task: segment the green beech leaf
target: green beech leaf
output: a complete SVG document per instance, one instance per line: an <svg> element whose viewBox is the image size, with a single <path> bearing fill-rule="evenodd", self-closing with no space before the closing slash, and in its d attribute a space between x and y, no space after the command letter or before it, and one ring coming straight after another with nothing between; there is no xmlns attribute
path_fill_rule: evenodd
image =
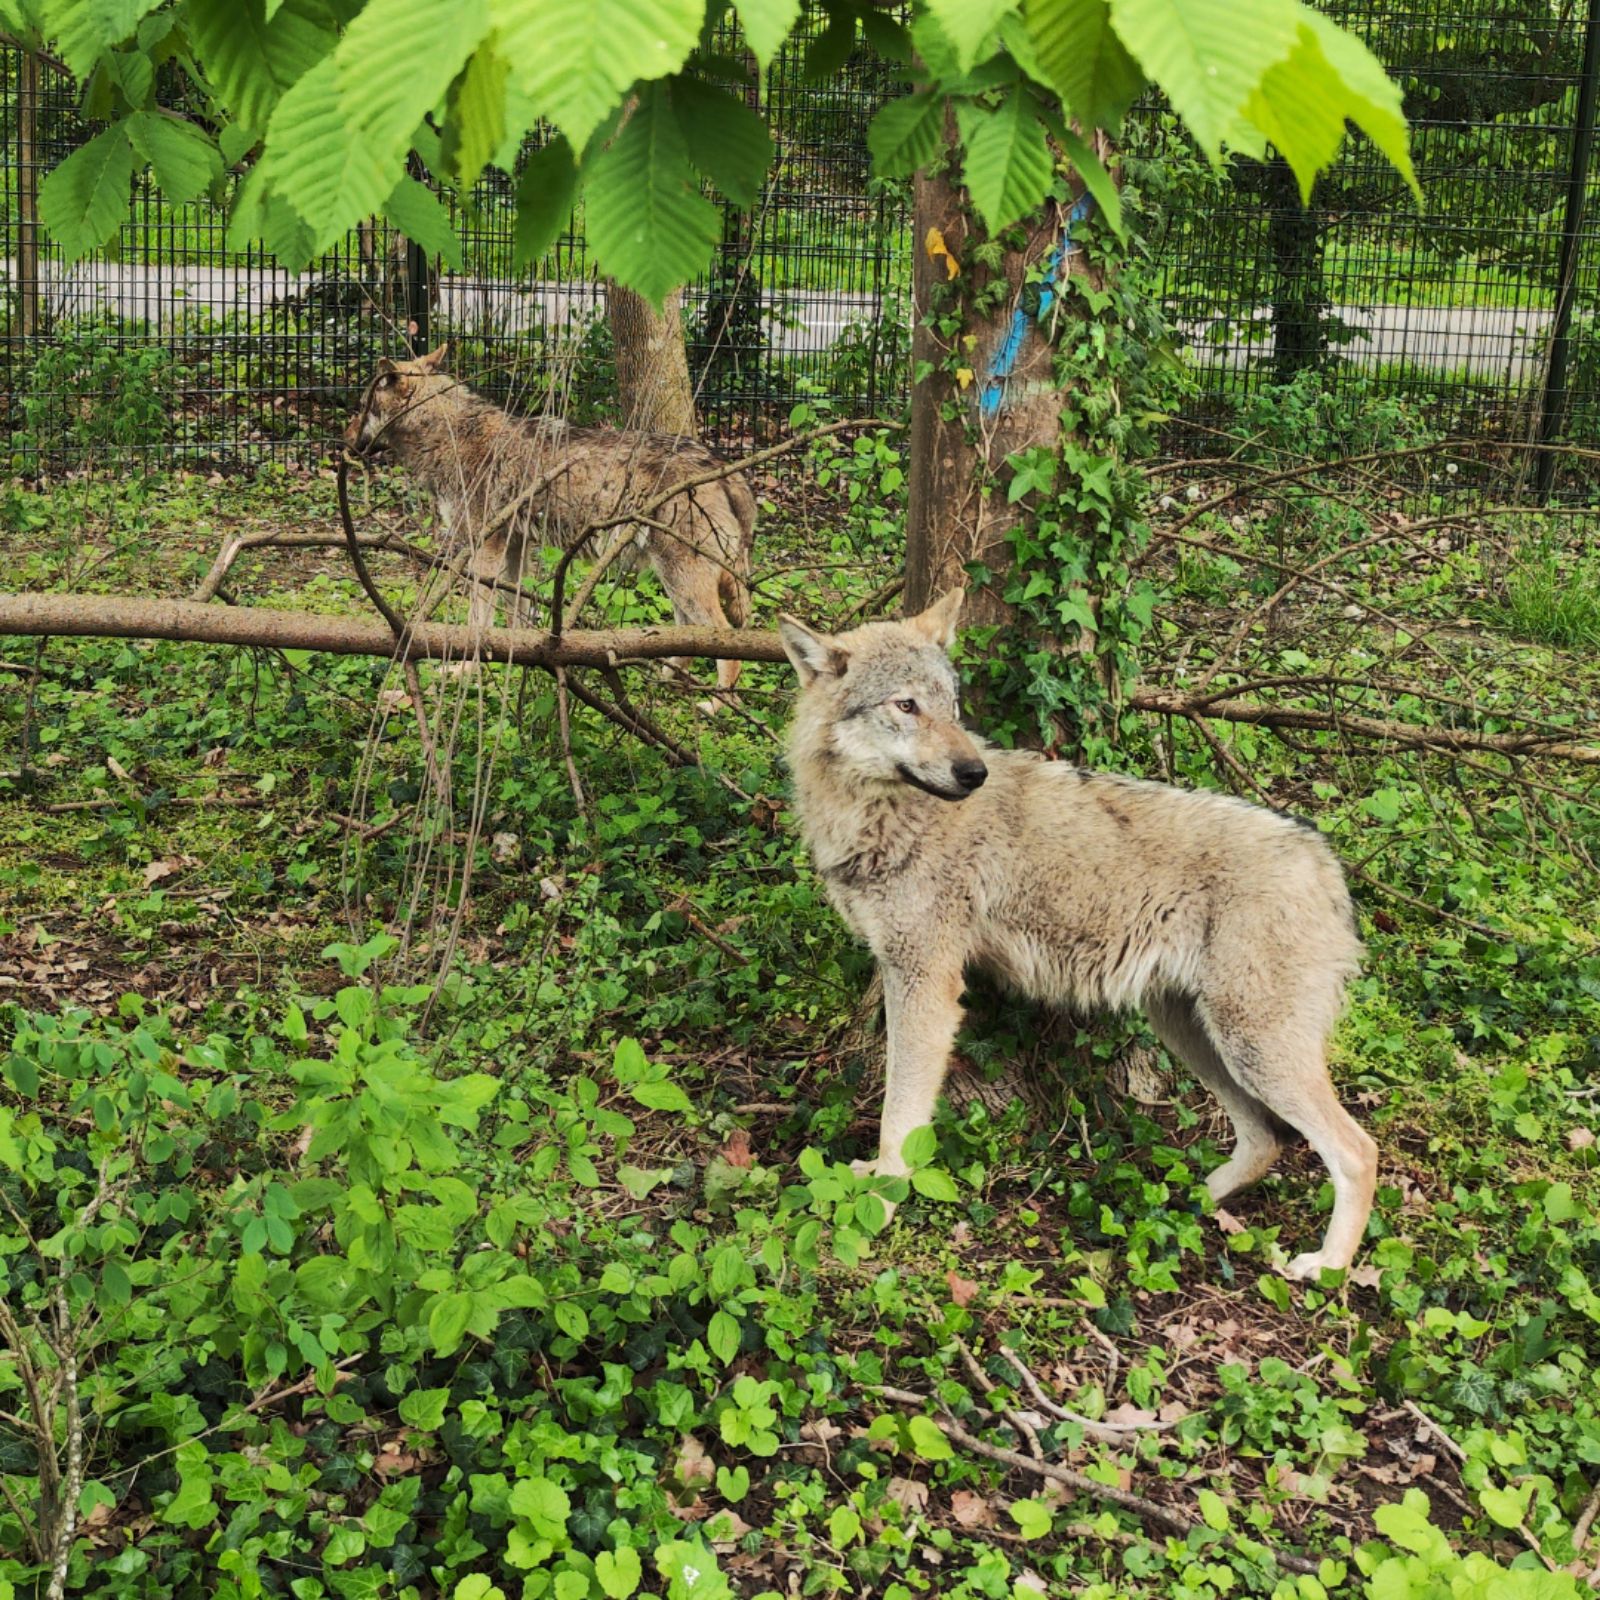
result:
<svg viewBox="0 0 1600 1600"><path fill-rule="evenodd" d="M403 178L384 203L384 214L399 231L420 246L430 255L440 256L454 271L460 271L463 264L461 245L447 211L438 198L422 183L408 176Z"/></svg>
<svg viewBox="0 0 1600 1600"><path fill-rule="evenodd" d="M87 76L101 56L133 34L143 17L159 4L161 0L74 0L71 4L52 6L48 19L56 51L80 79Z"/></svg>
<svg viewBox="0 0 1600 1600"><path fill-rule="evenodd" d="M670 99L694 166L736 205L747 208L756 204L775 150L765 122L741 100L731 94L691 78L680 77L672 81Z"/></svg>
<svg viewBox="0 0 1600 1600"><path fill-rule="evenodd" d="M1115 129L1144 84L1144 75L1113 29L1108 0L1024 0L1024 17L1041 72L1060 95L1069 113L1086 129L1103 128Z"/></svg>
<svg viewBox="0 0 1600 1600"><path fill-rule="evenodd" d="M70 263L112 238L127 214L134 159L125 130L121 125L109 128L69 155L45 177L39 188L38 209L41 223Z"/></svg>
<svg viewBox="0 0 1600 1600"><path fill-rule="evenodd" d="M586 164L584 197L588 240L603 271L659 306L668 293L688 281L708 263L722 230L719 210L701 195L683 135L673 115L665 85L649 85L642 91L636 108L608 147Z"/></svg>
<svg viewBox="0 0 1600 1600"><path fill-rule="evenodd" d="M325 57L285 94L274 111L260 164L271 189L288 199L307 222L319 249L329 246L351 228L381 209L396 184L396 164L368 146L344 114L335 62Z"/></svg>
<svg viewBox="0 0 1600 1600"><path fill-rule="evenodd" d="M705 17L703 0L489 0L490 13L514 79L544 116L554 123L580 152L637 80L659 79L679 70L695 46Z"/></svg>
<svg viewBox="0 0 1600 1600"><path fill-rule="evenodd" d="M313 0L286 0L267 17L259 0L189 0L187 16L192 43L204 75L239 122L255 128L265 128L275 106L286 92L333 49L337 37L326 24L326 11Z"/></svg>
<svg viewBox="0 0 1600 1600"><path fill-rule="evenodd" d="M734 7L751 49L763 70L770 67L780 48L791 32L800 14L801 0L733 0Z"/></svg>
<svg viewBox="0 0 1600 1600"><path fill-rule="evenodd" d="M341 96L347 118L380 160L393 163L395 172L425 114L434 108L488 29L487 0L369 0L347 29L334 54Z"/></svg>
<svg viewBox="0 0 1600 1600"><path fill-rule="evenodd" d="M1203 150L1215 159L1244 118L1246 106L1270 66L1288 56L1296 41L1299 23L1293 8L1278 0L1110 0L1111 19L1121 42L1166 95Z"/></svg>
<svg viewBox="0 0 1600 1600"><path fill-rule="evenodd" d="M1412 163L1401 90L1361 39L1308 6L1298 7L1301 28L1292 57L1265 75L1259 95L1296 151L1280 143L1279 147L1300 178L1303 195L1309 196L1310 181L1302 169L1310 156L1326 146L1325 131L1331 116L1347 119L1363 130L1406 181L1420 203L1422 196ZM1251 110L1246 110L1252 121L1262 126ZM1332 162L1330 150L1322 164ZM1280 134L1269 134L1276 144Z"/></svg>
<svg viewBox="0 0 1600 1600"><path fill-rule="evenodd" d="M1059 134L1063 150L1118 236L1125 236L1120 195L1114 180L1087 142L1069 130L1064 130Z"/></svg>
<svg viewBox="0 0 1600 1600"><path fill-rule="evenodd" d="M123 125L133 150L152 167L165 199L180 205L200 196L222 172L221 158L215 145L193 124L162 111L142 110L127 118Z"/></svg>
<svg viewBox="0 0 1600 1600"><path fill-rule="evenodd" d="M920 1196L937 1201L953 1202L959 1199L959 1192L952 1177L940 1168L921 1168L911 1176L911 1185Z"/></svg>
<svg viewBox="0 0 1600 1600"><path fill-rule="evenodd" d="M960 70L965 73L970 70L978 58L981 46L994 32L1004 17L1016 9L1019 0L928 0L928 9L937 19L943 33L954 49Z"/></svg>
<svg viewBox="0 0 1600 1600"><path fill-rule="evenodd" d="M463 190L470 190L484 168L495 156L507 138L506 93L509 68L490 40L479 46L454 88L447 126L447 144L451 165Z"/></svg>
<svg viewBox="0 0 1600 1600"><path fill-rule="evenodd" d="M971 131L967 133L963 175L970 196L991 235L1038 207L1045 197L1056 169L1043 129L1025 92L1015 89L997 111L984 117L963 119Z"/></svg>
<svg viewBox="0 0 1600 1600"><path fill-rule="evenodd" d="M945 98L928 90L886 103L875 116L867 131L867 141L876 175L883 177L908 176L937 157L943 143L945 114Z"/></svg>
<svg viewBox="0 0 1600 1600"><path fill-rule="evenodd" d="M472 1296L467 1292L456 1291L440 1295L433 1303L428 1320L428 1336L437 1353L445 1357L454 1352L467 1330L473 1309Z"/></svg>

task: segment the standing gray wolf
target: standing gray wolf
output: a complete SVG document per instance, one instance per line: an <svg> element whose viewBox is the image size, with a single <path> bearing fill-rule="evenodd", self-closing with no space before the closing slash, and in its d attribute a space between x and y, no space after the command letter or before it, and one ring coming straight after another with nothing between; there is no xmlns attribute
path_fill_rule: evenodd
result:
<svg viewBox="0 0 1600 1600"><path fill-rule="evenodd" d="M1285 1270L1294 1279L1350 1265L1365 1230L1376 1182L1376 1146L1338 1102L1326 1068L1325 1048L1361 950L1341 868L1314 828L1233 798L1091 772L990 745L960 728L956 676L947 656L962 598L958 590L918 617L826 637L784 617L781 638L802 685L788 747L802 832L831 901L877 956L885 992L888 1056L878 1158L864 1170L904 1174L903 1140L931 1120L959 1023L964 968L979 967L1032 998L1071 1007L1142 1007L1164 1046L1216 1095L1232 1121L1237 1147L1206 1183L1217 1202L1266 1175L1286 1133L1303 1134L1331 1173L1335 1207L1321 1249L1297 1256Z"/></svg>
<svg viewBox="0 0 1600 1600"><path fill-rule="evenodd" d="M382 360L343 436L346 447L358 453L382 443L430 493L451 542L471 541L470 569L474 576L471 624L480 631L493 619L493 583L504 580L520 585L530 538L564 546L588 524L611 518L719 465L717 456L696 441L612 429L576 427L557 419L522 420L504 410L443 371L443 347L413 361ZM743 476L733 473L674 495L642 522L606 533L632 540L626 563L647 565L658 575L680 625L744 626L749 612L749 577L756 502ZM496 514L531 487L535 491L506 527L485 536ZM718 686L731 691L742 664L727 660L718 664Z"/></svg>

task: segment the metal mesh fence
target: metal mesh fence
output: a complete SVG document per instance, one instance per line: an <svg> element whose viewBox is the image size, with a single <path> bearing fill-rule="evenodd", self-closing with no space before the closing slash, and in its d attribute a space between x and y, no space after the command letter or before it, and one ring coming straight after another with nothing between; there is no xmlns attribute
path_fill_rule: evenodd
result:
<svg viewBox="0 0 1600 1600"><path fill-rule="evenodd" d="M1329 8L1364 36L1405 86L1424 209L1366 141L1354 136L1304 207L1282 162L1206 165L1158 106L1140 110L1127 143L1159 176L1159 223L1152 236L1159 285L1198 382L1173 444L1240 422L1273 386L1300 381L1322 405L1409 404L1436 428L1493 446L1540 437L1600 441L1600 164L1584 146L1583 121L1593 110L1597 0L1340 0ZM458 369L495 395L535 407L555 388L577 417L605 410L614 389L603 290L586 256L580 217L532 272L512 272L512 181L491 172L456 218L465 253L463 271L436 273L381 222L355 232L306 272L291 276L258 252L229 250L223 210L204 201L173 208L140 179L114 248L67 269L33 223L38 179L85 137L70 83L12 50L0 52L0 248L4 277L0 428L16 471L60 470L107 459L239 464L320 449L380 355L426 337L453 340ZM897 87L890 69L863 51L819 83L804 75L805 40L788 46L760 91L780 152L763 199L749 218L729 212L716 262L682 300L690 363L706 433L728 442L762 436L804 396L862 415L904 404L908 380L910 224L904 187L871 180L864 133L873 110ZM1596 475L1562 462L1555 488L1587 495ZM1496 491L1518 486L1529 457L1506 451ZM1559 319L1566 321L1565 376L1549 372Z"/></svg>

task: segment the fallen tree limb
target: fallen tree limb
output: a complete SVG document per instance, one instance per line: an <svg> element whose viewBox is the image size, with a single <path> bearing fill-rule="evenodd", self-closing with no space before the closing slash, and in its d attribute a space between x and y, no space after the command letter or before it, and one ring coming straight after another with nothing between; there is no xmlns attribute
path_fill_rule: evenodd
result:
<svg viewBox="0 0 1600 1600"><path fill-rule="evenodd" d="M0 593L0 636L144 638L393 658L397 648L392 629L381 619L254 607L218 607L192 601L118 596ZM469 626L423 623L409 630L408 653L413 659L461 660L474 658L553 671L556 666L605 668L624 658L657 659L676 655L777 662L786 659L777 633L711 628L612 629L568 632L558 639L534 630L489 629L476 634Z"/></svg>
<svg viewBox="0 0 1600 1600"><path fill-rule="evenodd" d="M251 607L218 607L192 601L114 596L0 593L0 636L144 638L393 658L398 650L390 626L377 619ZM411 659L480 659L554 671L559 667L613 668L625 660L654 660L679 656L775 663L786 659L776 632L686 627L577 630L562 634L497 628L478 633L466 626L420 623L407 632L406 649ZM1387 719L1327 708L1281 704L1135 685L1124 697L1130 709L1183 718L1199 717L1278 730L1336 732L1405 749L1487 753L1509 758L1544 759L1600 768L1600 743L1532 729L1496 733Z"/></svg>

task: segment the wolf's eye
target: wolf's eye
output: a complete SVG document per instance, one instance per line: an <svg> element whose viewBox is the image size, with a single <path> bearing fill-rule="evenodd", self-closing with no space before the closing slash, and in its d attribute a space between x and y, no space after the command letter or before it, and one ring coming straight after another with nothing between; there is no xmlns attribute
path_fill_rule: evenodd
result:
<svg viewBox="0 0 1600 1600"><path fill-rule="evenodd" d="M896 709L909 716L917 714L919 704L913 699L907 698L897 700L893 703Z"/></svg>

